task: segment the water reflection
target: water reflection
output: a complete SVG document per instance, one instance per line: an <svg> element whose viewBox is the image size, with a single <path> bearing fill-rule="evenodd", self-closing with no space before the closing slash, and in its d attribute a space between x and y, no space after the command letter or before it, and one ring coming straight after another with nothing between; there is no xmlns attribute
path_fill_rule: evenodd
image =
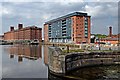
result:
<svg viewBox="0 0 120 80"><path fill-rule="evenodd" d="M48 46L44 45L44 62L47 66L48 62Z"/></svg>
<svg viewBox="0 0 120 80"><path fill-rule="evenodd" d="M46 57L46 58L48 57L42 55L44 54L41 54L45 51L42 49L44 49L42 45L14 45L10 46L3 46L3 50L2 55L3 53L2 57L3 61L2 63L3 63L2 67L3 65L3 72L2 70L3 74L3 78L45 78L49 77L46 75L48 74L47 71L48 70L46 65L43 62L45 61L42 61L47 59L43 59L41 58L44 57L42 58Z"/></svg>
<svg viewBox="0 0 120 80"><path fill-rule="evenodd" d="M13 45L15 46L10 46L8 49L10 56L11 59L15 57L13 56L16 55L18 56L18 62L22 62L24 57L25 58L26 58L30 60L36 60L40 58L42 58L41 51L41 46L39 45L29 45L31 46L27 45Z"/></svg>
<svg viewBox="0 0 120 80"><path fill-rule="evenodd" d="M48 78L48 80L71 80L68 78L74 78L78 80L102 80L106 79L107 80L112 79L119 80L120 78L120 65L103 66L91 67L82 68L78 70L71 72L67 74L63 77L59 77L52 74L48 73L48 66L47 68L48 62L48 46L43 45L15 45L11 46L3 46L2 54L3 60L3 78L14 78L13 80L18 80L17 78L23 78L19 80L26 80L26 78L43 78L44 80ZM32 79L35 80L37 79ZM10 79L6 79L8 80Z"/></svg>

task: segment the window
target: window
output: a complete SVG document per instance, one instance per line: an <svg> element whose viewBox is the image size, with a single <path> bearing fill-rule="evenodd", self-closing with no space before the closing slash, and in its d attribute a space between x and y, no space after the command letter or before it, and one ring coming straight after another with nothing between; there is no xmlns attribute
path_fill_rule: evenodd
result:
<svg viewBox="0 0 120 80"><path fill-rule="evenodd" d="M62 36L66 36L66 34L62 34Z"/></svg>
<svg viewBox="0 0 120 80"><path fill-rule="evenodd" d="M85 28L85 31L89 30L87 29L89 28Z"/></svg>
<svg viewBox="0 0 120 80"><path fill-rule="evenodd" d="M85 33L89 33L86 31L85 29Z"/></svg>
<svg viewBox="0 0 120 80"><path fill-rule="evenodd" d="M85 21L85 25L88 25L87 21L86 23Z"/></svg>
<svg viewBox="0 0 120 80"><path fill-rule="evenodd" d="M83 30L80 30L81 33Z"/></svg>
<svg viewBox="0 0 120 80"><path fill-rule="evenodd" d="M87 17L85 17L85 20L87 20Z"/></svg>

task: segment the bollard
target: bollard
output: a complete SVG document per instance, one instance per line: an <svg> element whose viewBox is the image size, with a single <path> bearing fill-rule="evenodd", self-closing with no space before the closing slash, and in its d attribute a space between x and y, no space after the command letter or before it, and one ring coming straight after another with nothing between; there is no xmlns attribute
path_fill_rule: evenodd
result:
<svg viewBox="0 0 120 80"><path fill-rule="evenodd" d="M69 53L69 45L67 45L67 53Z"/></svg>

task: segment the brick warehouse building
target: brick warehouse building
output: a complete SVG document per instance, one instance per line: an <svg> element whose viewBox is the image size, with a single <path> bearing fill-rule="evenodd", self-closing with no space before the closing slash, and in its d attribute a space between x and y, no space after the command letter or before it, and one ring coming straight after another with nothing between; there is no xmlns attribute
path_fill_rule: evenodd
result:
<svg viewBox="0 0 120 80"><path fill-rule="evenodd" d="M120 37L120 33L119 33L115 35L112 33L112 27L110 25L109 30L109 35L105 38L100 39L100 42L108 43L116 45L114 44L120 44L120 39L119 41Z"/></svg>
<svg viewBox="0 0 120 80"><path fill-rule="evenodd" d="M90 31L91 27L90 20L91 16L88 16L87 13L75 12L58 18L56 19L51 20L47 22L45 22L44 27L44 38L45 42L61 42L65 43L67 42L82 43L90 43L91 29Z"/></svg>
<svg viewBox="0 0 120 80"><path fill-rule="evenodd" d="M10 27L10 31L4 33L4 40L7 41L14 42L12 41L17 41L30 40L39 40L40 43L42 40L42 28L39 28L35 26L31 26L23 28L23 24L18 24L18 29L16 30L15 31L13 26Z"/></svg>

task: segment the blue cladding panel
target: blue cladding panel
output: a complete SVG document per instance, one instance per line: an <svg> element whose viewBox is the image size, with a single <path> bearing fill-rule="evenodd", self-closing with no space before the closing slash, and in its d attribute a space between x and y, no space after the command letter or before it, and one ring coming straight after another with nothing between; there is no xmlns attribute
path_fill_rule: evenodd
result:
<svg viewBox="0 0 120 80"><path fill-rule="evenodd" d="M62 22L62 20L56 21L56 22L49 24L49 38L65 38L66 37L66 38L70 38L71 37L71 18L68 18L64 22ZM62 24L62 23L65 23L65 24ZM63 36L65 34L65 36ZM65 25L65 26L64 25ZM64 26L64 27L63 26Z"/></svg>
<svg viewBox="0 0 120 80"><path fill-rule="evenodd" d="M85 17L85 24L84 22L85 26L85 37L88 37L88 19L89 18Z"/></svg>
<svg viewBox="0 0 120 80"><path fill-rule="evenodd" d="M72 29L71 22L71 18L68 18L66 21L67 26L66 27L66 32L68 33L66 33L68 37L71 37L71 27Z"/></svg>
<svg viewBox="0 0 120 80"><path fill-rule="evenodd" d="M63 20L61 19L68 18L74 16L87 16L87 13L75 12L70 14L57 18L58 19L55 19L51 20L45 23L46 24L52 23L56 21Z"/></svg>

